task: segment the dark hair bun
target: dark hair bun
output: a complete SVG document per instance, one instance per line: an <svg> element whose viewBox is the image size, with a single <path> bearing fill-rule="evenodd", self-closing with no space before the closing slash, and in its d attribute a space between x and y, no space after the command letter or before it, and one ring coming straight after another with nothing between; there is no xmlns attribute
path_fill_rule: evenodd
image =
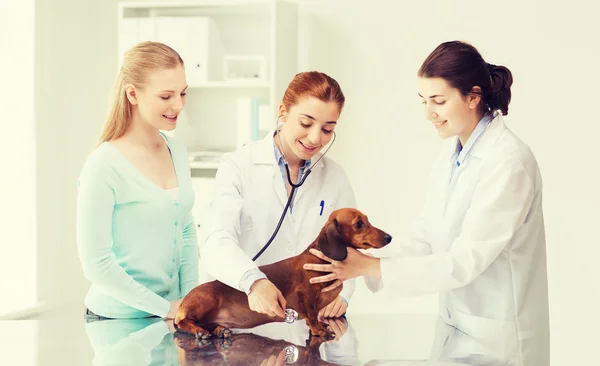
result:
<svg viewBox="0 0 600 366"><path fill-rule="evenodd" d="M487 101L489 106L492 111L500 110L503 115L507 115L508 111L508 107L511 99L511 88L513 81L512 74L508 68L491 64L488 64L488 68L491 81L491 86L489 95Z"/></svg>

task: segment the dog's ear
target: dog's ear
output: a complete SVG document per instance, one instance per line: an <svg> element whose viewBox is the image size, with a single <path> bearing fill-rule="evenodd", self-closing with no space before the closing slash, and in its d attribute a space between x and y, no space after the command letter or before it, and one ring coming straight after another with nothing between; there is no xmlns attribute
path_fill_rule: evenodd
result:
<svg viewBox="0 0 600 366"><path fill-rule="evenodd" d="M327 223L324 228L321 232L318 239L318 244L322 252L328 257L335 260L340 261L346 259L347 255L347 248L345 243L342 237L339 232L339 225L336 219Z"/></svg>

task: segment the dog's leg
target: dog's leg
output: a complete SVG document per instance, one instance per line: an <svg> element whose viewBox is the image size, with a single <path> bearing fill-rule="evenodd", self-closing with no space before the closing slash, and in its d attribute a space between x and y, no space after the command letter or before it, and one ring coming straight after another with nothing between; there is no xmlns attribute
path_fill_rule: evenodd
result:
<svg viewBox="0 0 600 366"><path fill-rule="evenodd" d="M218 338L229 338L232 332L231 331L231 330L225 327L218 325L212 331L213 336L217 337Z"/></svg>
<svg viewBox="0 0 600 366"><path fill-rule="evenodd" d="M318 312L319 310L317 306L319 302L318 296L313 296L306 294L302 294L298 299L302 299L302 303L305 311L305 320L307 324L310 329L310 337L323 337L327 339L331 339L335 338L335 334L328 329L325 324L321 323L318 318Z"/></svg>
<svg viewBox="0 0 600 366"><path fill-rule="evenodd" d="M228 349L232 344L232 340L229 338L215 338L217 339L213 339L217 350L220 352L222 352Z"/></svg>
<svg viewBox="0 0 600 366"><path fill-rule="evenodd" d="M214 293L208 284L204 284L191 291L183 300L176 314L173 322L176 329L185 332L190 333L195 335L197 340L206 339L211 338L213 327L217 328L213 320L215 310L219 308L219 302L216 297L211 294Z"/></svg>
<svg viewBox="0 0 600 366"><path fill-rule="evenodd" d="M201 327L197 325L191 320L187 318L182 318L184 319L180 319L176 325L178 330L179 330L196 335L196 339L207 339L211 337L211 333Z"/></svg>
<svg viewBox="0 0 600 366"><path fill-rule="evenodd" d="M174 337L174 342L177 348L182 350L191 352L192 350L203 348L211 343L209 339L196 338L194 335L180 332L175 332Z"/></svg>
<svg viewBox="0 0 600 366"><path fill-rule="evenodd" d="M320 346L327 341L327 340L322 337L311 337L310 342L307 342L305 353L305 360L306 358L305 365L321 365L325 364L321 357L319 350Z"/></svg>

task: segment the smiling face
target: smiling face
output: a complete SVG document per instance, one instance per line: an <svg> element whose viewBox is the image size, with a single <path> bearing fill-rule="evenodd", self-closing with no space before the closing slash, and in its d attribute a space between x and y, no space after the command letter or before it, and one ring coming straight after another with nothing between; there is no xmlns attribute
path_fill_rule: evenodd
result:
<svg viewBox="0 0 600 366"><path fill-rule="evenodd" d="M338 105L334 102L324 102L314 97L308 96L297 99L299 101L288 109L282 103L279 110L283 124L281 128L281 137L286 158L288 161L301 160L309 160L318 152L331 141L337 121L340 115L340 111Z"/></svg>
<svg viewBox="0 0 600 366"><path fill-rule="evenodd" d="M432 122L440 137L445 139L454 136L458 136L462 144L464 145L475 128L479 119L477 106L480 101L479 95L475 94L470 94L464 97L459 90L450 86L443 78L434 78L420 77L418 80L418 92L424 106L425 118Z"/></svg>
<svg viewBox="0 0 600 366"><path fill-rule="evenodd" d="M187 85L185 73L183 66L179 66L171 69L162 69L154 71L149 77L146 84L141 88L137 88L130 84L126 87L128 99L134 107L134 113L140 118L138 119L148 124L157 129L169 131L175 129L179 113L183 110L186 100L186 93Z"/></svg>

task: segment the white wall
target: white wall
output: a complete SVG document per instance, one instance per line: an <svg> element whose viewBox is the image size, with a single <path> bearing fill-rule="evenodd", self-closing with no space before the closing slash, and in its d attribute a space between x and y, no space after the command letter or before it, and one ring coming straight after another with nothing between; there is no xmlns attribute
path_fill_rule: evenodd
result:
<svg viewBox="0 0 600 366"><path fill-rule="evenodd" d="M398 241L421 202L424 178L440 140L423 117L416 89L416 72L423 59L440 42L454 38L473 42L489 62L507 65L514 74L513 100L506 123L532 147L539 160L546 186L545 193L554 365L578 364L573 359L588 361L583 350L594 348L595 311L600 308L596 291L600 270L596 262L600 252L595 222L599 216L598 144L599 120L593 105L597 100L597 34L591 2L571 1L555 5L511 0L502 2L433 0L425 2L314 0L300 0L301 18L300 67L328 72L340 82L348 99L339 127L339 138L330 154L344 165L354 185L359 203L374 223L391 232ZM77 258L74 229L77 174L103 123L117 55L116 1L36 0L35 92L37 153L37 206L40 298L54 305L74 303L81 308L86 287ZM413 299L397 299L388 293L369 295L359 286L351 312L435 311L435 296ZM11 124L27 113L27 104L20 104L22 111L8 106L1 111L19 114L13 118L2 118L4 131L14 130ZM26 147L2 143L2 156L17 156L12 149ZM380 146L380 159L368 159L364 153ZM3 218L9 213L2 202ZM11 184L8 189L27 188ZM13 80L11 87L23 85ZM351 152L341 155L342 147ZM42 332L42 337L56 336Z"/></svg>
<svg viewBox="0 0 600 366"><path fill-rule="evenodd" d="M70 317L83 317L84 299L89 283L84 279L76 250L75 229L76 181L82 165L98 138L108 104L112 83L116 71L117 47L117 1L35 0L35 94L37 167L38 273L39 297L47 307L46 317L51 318L68 312ZM53 340L66 338L79 330L80 323L66 322L63 328L58 329L49 322L40 322L38 331L39 343L38 353L45 355L44 364L63 364L66 353L75 365L89 363L89 347L74 348Z"/></svg>
<svg viewBox="0 0 600 366"><path fill-rule="evenodd" d="M34 97L34 33L33 28L34 0L23 0L13 5L9 11L8 2L0 2L0 46L3 51L0 60L0 72L2 83L0 87L0 126L4 133L0 148L0 245L3 254L0 257L0 317L25 315L25 310L35 308L38 302L36 276L36 226L35 157L34 112L32 105Z"/></svg>
<svg viewBox="0 0 600 366"><path fill-rule="evenodd" d="M35 61L36 81L35 87L36 99L37 171L39 268L39 295L50 307L63 306L68 303L75 303L83 310L83 300L88 284L83 277L76 250L75 233L76 180L84 160L93 147L102 126L116 68L117 17L116 1L36 0L36 57Z"/></svg>

